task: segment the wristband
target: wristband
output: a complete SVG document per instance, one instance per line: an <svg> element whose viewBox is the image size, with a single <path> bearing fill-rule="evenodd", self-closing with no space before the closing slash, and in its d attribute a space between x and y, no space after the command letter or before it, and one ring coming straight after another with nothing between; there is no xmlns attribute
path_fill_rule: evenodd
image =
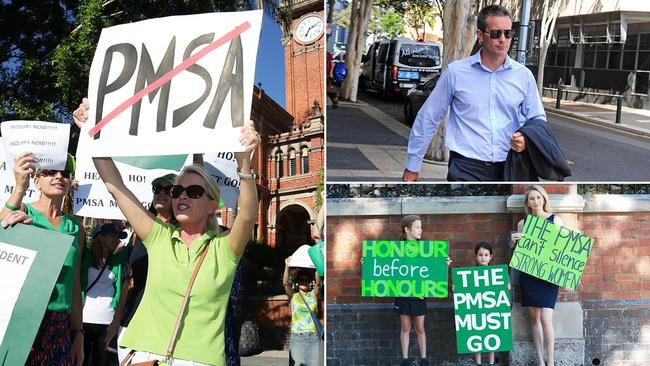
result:
<svg viewBox="0 0 650 366"><path fill-rule="evenodd" d="M20 206L17 207L12 205L7 202L5 204L5 208L6 208L12 211L16 211L20 210Z"/></svg>
<svg viewBox="0 0 650 366"><path fill-rule="evenodd" d="M250 174L247 174L243 173L238 169L237 168L237 173L241 180L242 179L256 179L257 176L254 170L252 168Z"/></svg>

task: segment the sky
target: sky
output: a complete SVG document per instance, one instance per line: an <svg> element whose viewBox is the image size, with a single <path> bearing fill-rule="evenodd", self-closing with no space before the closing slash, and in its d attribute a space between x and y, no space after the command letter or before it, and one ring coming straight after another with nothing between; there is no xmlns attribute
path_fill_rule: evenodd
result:
<svg viewBox="0 0 650 366"><path fill-rule="evenodd" d="M284 54L284 49L281 42L282 33L279 26L275 22L268 14L264 13L256 63L255 84L262 83L262 88L268 96L285 109L285 77Z"/></svg>

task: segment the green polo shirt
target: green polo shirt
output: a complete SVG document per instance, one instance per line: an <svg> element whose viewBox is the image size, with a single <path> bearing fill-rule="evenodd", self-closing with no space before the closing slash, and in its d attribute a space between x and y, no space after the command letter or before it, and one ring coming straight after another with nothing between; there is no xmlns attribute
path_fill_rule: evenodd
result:
<svg viewBox="0 0 650 366"><path fill-rule="evenodd" d="M209 251L197 275L179 332L173 354L174 358L194 361L212 365L225 365L224 328L227 305L239 257L234 254L228 243L228 232L219 234L209 231L196 238L189 249L180 238L180 229L157 220L143 243L147 250L149 260L147 280L143 297L135 314L129 325L120 345L131 349L165 355L188 283L205 246L209 242Z"/></svg>
<svg viewBox="0 0 650 366"><path fill-rule="evenodd" d="M73 217L64 213L58 228L55 229L43 214L28 203L24 203L25 211L29 217L33 220L32 225L37 227L70 235L74 237L73 243L69 249L47 305L47 309L51 311L61 311L72 312L72 306L76 272L76 266L79 254L79 246L80 230L78 221ZM48 243L41 243L45 245Z"/></svg>

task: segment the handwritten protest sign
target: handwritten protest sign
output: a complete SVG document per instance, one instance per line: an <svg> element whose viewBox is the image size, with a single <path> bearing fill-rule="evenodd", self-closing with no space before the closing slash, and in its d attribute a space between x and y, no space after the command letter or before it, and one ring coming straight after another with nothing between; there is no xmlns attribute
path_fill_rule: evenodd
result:
<svg viewBox="0 0 650 366"><path fill-rule="evenodd" d="M213 176L219 185L221 197L227 207L233 208L236 207L239 194L239 189L240 183L239 176L237 172L237 163L232 152L222 152L218 153L214 153L204 154L204 165L209 174Z"/></svg>
<svg viewBox="0 0 650 366"><path fill-rule="evenodd" d="M59 170L64 170L66 164L68 144L70 132L70 124L56 123L33 121L7 121L0 124L0 128L6 153L12 166L17 156L24 152L32 152L37 159L36 168Z"/></svg>
<svg viewBox="0 0 650 366"><path fill-rule="evenodd" d="M438 297L443 298L448 296L447 266L446 261L448 257L448 241L390 241L382 240L380 241L363 241L362 250L363 259L361 287L362 296L389 297Z"/></svg>
<svg viewBox="0 0 650 366"><path fill-rule="evenodd" d="M175 155L171 156L115 158L115 163L125 182L144 207L148 208L153 198L151 182L158 177L171 173L178 174L182 167L192 164L192 155ZM79 216L121 220L125 218L113 198L106 188L89 157L80 157L77 163L77 169L75 175L79 182L79 187L74 195L73 208L75 214ZM239 179L237 173L237 166L233 153L214 153L204 155L204 165L207 171L214 177L220 187L221 198L226 206L232 208L236 207L239 190Z"/></svg>
<svg viewBox="0 0 650 366"><path fill-rule="evenodd" d="M83 127L79 143L79 155L100 156L144 156L226 151L244 151L238 140L239 129L250 116L257 50L262 19L262 10L241 12L203 14L152 19L103 29L92 64L89 79L90 118Z"/></svg>
<svg viewBox="0 0 650 366"><path fill-rule="evenodd" d="M464 267L452 269L452 282L454 286L453 296L454 300L456 337L457 337L457 353L466 353L507 351L512 349L511 305L509 292L507 286L509 282L508 277L508 267L504 265L492 266Z"/></svg>
<svg viewBox="0 0 650 366"><path fill-rule="evenodd" d="M35 251L0 242L0 285L3 295L0 299L0 344L4 337L10 318L24 282L36 255Z"/></svg>
<svg viewBox="0 0 650 366"><path fill-rule="evenodd" d="M0 202L6 202L12 193L15 186L15 178L13 172L14 161L7 158L4 149L0 149ZM30 185L23 199L23 203L30 203L35 201L41 196L38 190L34 185L32 180L30 180Z"/></svg>
<svg viewBox="0 0 650 366"><path fill-rule="evenodd" d="M7 365L24 365L40 325L56 281L73 240L72 236L27 225L20 224L6 229L0 229L0 288L2 292L0 299L0 353L2 357L0 364Z"/></svg>
<svg viewBox="0 0 650 366"><path fill-rule="evenodd" d="M530 215L525 220L522 236L517 245L510 262L511 267L541 279L569 289L576 290L580 282L588 257L593 245L594 239L562 226L554 224L543 218Z"/></svg>

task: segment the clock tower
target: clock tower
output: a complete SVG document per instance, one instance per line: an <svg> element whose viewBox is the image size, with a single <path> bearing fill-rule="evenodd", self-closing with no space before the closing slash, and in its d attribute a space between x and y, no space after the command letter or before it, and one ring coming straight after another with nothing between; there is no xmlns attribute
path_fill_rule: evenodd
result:
<svg viewBox="0 0 650 366"><path fill-rule="evenodd" d="M301 124L307 121L316 100L320 106L323 106L324 96L324 73L325 63L324 50L325 46L324 23L324 0L293 0L291 7L292 21L289 33L284 35L283 42L285 49L286 110L295 117L294 124Z"/></svg>

